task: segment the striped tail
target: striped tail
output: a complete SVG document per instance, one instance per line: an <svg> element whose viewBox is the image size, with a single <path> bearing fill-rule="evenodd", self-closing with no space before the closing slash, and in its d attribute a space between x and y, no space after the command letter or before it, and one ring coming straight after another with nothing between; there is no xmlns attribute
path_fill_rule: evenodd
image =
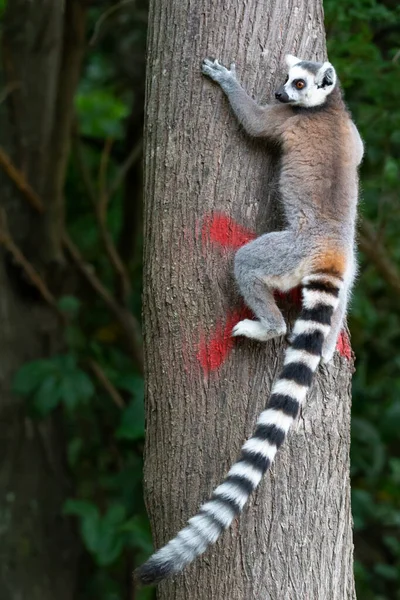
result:
<svg viewBox="0 0 400 600"><path fill-rule="evenodd" d="M310 387L313 377L321 358L323 343L330 329L332 315L338 304L338 296L343 283L340 277L319 273L306 277L302 282L303 307L298 319L294 325L290 347L286 351L283 369L273 387L269 403L258 419L254 435L243 445L239 460L233 465L223 483L216 488L209 501L202 505L198 514L189 520L188 525L178 533L176 537L150 557L135 573L138 580L143 584L157 583L167 577L179 572L214 543L242 510L250 495L256 488L273 461L276 453L284 441L290 427L298 415L300 407Z"/></svg>

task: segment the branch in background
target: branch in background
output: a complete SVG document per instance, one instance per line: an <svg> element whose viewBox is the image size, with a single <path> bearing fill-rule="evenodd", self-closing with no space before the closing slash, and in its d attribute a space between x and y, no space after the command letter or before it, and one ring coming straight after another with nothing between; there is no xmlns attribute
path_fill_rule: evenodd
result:
<svg viewBox="0 0 400 600"><path fill-rule="evenodd" d="M31 187L27 181L24 175L20 170L16 168L2 148L0 148L0 166L14 183L16 186L24 195L29 204L38 212L43 213L44 211L44 205L42 201L36 193Z"/></svg>
<svg viewBox="0 0 400 600"><path fill-rule="evenodd" d="M84 260L78 249L66 233L63 237L63 244L76 267L81 274L101 299L116 319L125 335L132 358L143 372L143 360L140 327L137 321L128 309L118 304L112 295L96 275L92 266L87 264Z"/></svg>
<svg viewBox="0 0 400 600"><path fill-rule="evenodd" d="M141 252L141 233L138 224L142 222L143 194L143 175L142 170L144 114L145 96L145 78L146 66L144 58L146 53L144 40L142 50L133 75L132 84L133 93L130 113L126 125L124 144L124 164L110 189L112 190L114 185L119 185L118 176L123 174L124 178L122 189L122 205L123 217L118 242L118 250L125 264L137 263Z"/></svg>
<svg viewBox="0 0 400 600"><path fill-rule="evenodd" d="M87 9L80 0L68 0L65 4L63 29L64 33L61 61L58 74L57 91L47 169L48 176L46 181L44 201L46 208L45 230L49 245L48 251L51 256L59 258L61 254L61 236L64 225L64 184L70 150L71 136L74 114L74 96L78 86L82 63L86 46L86 23Z"/></svg>
<svg viewBox="0 0 400 600"><path fill-rule="evenodd" d="M116 248L112 238L107 228L107 212L109 200L111 196L107 189L107 180L106 176L108 163L112 144L111 140L107 140L105 144L100 163L99 180L99 199L95 207L98 224L102 241L111 264L116 272L119 282L123 304L126 305L130 294L131 289L129 276L125 266Z"/></svg>
<svg viewBox="0 0 400 600"><path fill-rule="evenodd" d="M124 5L129 4L136 2L136 0L121 0L119 3L107 9L100 17L96 23L93 34L89 42L89 45L94 45L98 42L99 36L102 26L107 20L111 16L116 12L121 9Z"/></svg>
<svg viewBox="0 0 400 600"><path fill-rule="evenodd" d="M107 194L108 198L111 198L118 190L130 169L134 166L141 157L143 149L143 141L141 137L134 146L120 167L113 181L109 187ZM88 195L94 207L97 201L97 196L94 184L91 177L82 153L82 147L81 138L76 130L74 134L74 155L76 159L77 167L79 171L86 189Z"/></svg>
<svg viewBox="0 0 400 600"><path fill-rule="evenodd" d="M116 188L112 193L107 190L107 180L106 175L110 154L112 147L112 140L108 139L105 143L101 158L99 173L99 200L97 197L95 187L81 151L81 146L78 135L75 133L75 154L77 161L77 165L90 200L92 204L99 230L100 237L107 256L118 278L119 288L121 291L122 304L126 305L130 294L131 288L129 276L125 265L116 248L112 238L107 228L107 209L109 201Z"/></svg>
<svg viewBox="0 0 400 600"><path fill-rule="evenodd" d="M109 199L109 195L107 193L107 172L111 150L112 149L113 141L110 137L105 142L101 156L99 170L98 184L99 192L99 199L97 203L97 207L100 219L105 221L107 213Z"/></svg>
<svg viewBox="0 0 400 600"><path fill-rule="evenodd" d="M77 127L77 124L75 124L73 135L73 157L75 160L76 166L81 176L86 192L94 209L97 199L96 189L85 160L84 159L82 151L82 143L81 143Z"/></svg>
<svg viewBox="0 0 400 600"><path fill-rule="evenodd" d="M118 304L118 303L96 275L94 271L90 266L86 264L78 249L66 233L63 234L62 241L63 245L68 252L76 267L92 288L100 297L119 323L127 341L130 353L134 361L143 373L143 359L141 338L140 325L132 314L124 307ZM13 182L24 181L26 186L22 189L25 198L31 203L29 199L34 193L32 189L25 180L21 172L12 163L8 156L5 155L8 162L13 167L8 173ZM39 204L42 208L41 212L44 212L44 205L39 198ZM7 236L3 239L7 240Z"/></svg>
<svg viewBox="0 0 400 600"><path fill-rule="evenodd" d="M17 246L11 236L8 230L6 216L4 210L0 210L0 245L4 247L11 254L15 261L23 270L25 274L38 291L47 304L54 310L64 323L65 321L65 315L59 309L55 298L48 288L46 284L39 274Z"/></svg>
<svg viewBox="0 0 400 600"><path fill-rule="evenodd" d="M359 247L362 251L374 265L380 275L385 282L400 296L400 271L392 261L380 239L376 233L372 224L368 220L363 219L360 224L359 231L360 229Z"/></svg>
<svg viewBox="0 0 400 600"><path fill-rule="evenodd" d="M92 359L88 359L87 363L92 372L100 384L110 396L118 408L123 409L125 408L125 403L122 397L119 393L115 387L108 378L100 366L96 361Z"/></svg>
<svg viewBox="0 0 400 600"><path fill-rule="evenodd" d="M108 193L111 198L114 194L122 184L128 172L137 162L141 157L143 149L143 141L141 138L136 144L124 162L121 166L114 180L109 189Z"/></svg>

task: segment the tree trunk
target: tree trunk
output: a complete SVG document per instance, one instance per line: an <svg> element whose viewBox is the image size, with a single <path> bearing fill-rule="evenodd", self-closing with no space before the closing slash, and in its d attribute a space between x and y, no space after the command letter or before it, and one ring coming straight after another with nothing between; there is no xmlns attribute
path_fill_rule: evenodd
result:
<svg viewBox="0 0 400 600"><path fill-rule="evenodd" d="M62 505L66 497L72 493L66 470L62 424L55 419L49 419L44 423L30 420L23 402L11 393L12 380L16 372L25 362L48 357L61 349L60 327L55 316L7 253L1 250L0 259L0 457L0 599L5 600L72 600L75 595L79 547L70 522L61 516ZM2 93L0 112L0 146L22 172L32 188L46 202L46 215L37 214L4 171L0 169L0 199L12 238L32 263L55 284L49 268L58 260L61 235L63 230L62 189L65 173L72 105L84 40L84 12L78 0L55 2L51 0L14 0L7 5L2 25L0 86ZM64 51L69 46L70 66Z"/></svg>
<svg viewBox="0 0 400 600"><path fill-rule="evenodd" d="M326 54L321 0L313 0L295 5L289 0L268 2L229 0L223 6L210 0L173 0L169 3L153 0L150 6L145 144L145 274L144 302L147 404L147 434L145 472L148 507L157 548L168 540L194 515L237 458L240 447L253 430L257 416L266 403L273 379L278 374L285 344L279 340L264 345L243 339L231 343L229 336L240 302L232 282L233 249L251 235L230 221L260 233L277 228L279 214L277 192L277 158L265 144L247 139L233 117L220 89L200 74L201 59L216 56L226 65L235 60L240 81L258 101L270 101L277 82L282 80L283 55L289 52L305 58L322 60ZM241 516L216 545L175 580L161 584L158 593L161 600L257 599L280 600L353 600L355 596L352 568L352 542L349 470L351 361L336 354L333 365L320 368L303 410L271 470Z"/></svg>

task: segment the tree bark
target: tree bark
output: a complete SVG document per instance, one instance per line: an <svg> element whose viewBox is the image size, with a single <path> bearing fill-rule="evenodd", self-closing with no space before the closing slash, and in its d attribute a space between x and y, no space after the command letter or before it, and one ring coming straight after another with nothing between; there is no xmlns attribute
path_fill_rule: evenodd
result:
<svg viewBox="0 0 400 600"><path fill-rule="evenodd" d="M31 600L71 600L75 597L79 546L70 521L61 517L62 503L72 492L66 469L62 423L56 418L48 419L45 423L29 420L24 402L11 393L12 380L17 370L26 362L50 356L61 349L59 322L50 308L46 306L15 264L1 248L0 257L0 451L0 597L4 600L27 598ZM14 0L8 4L2 25L0 86L3 94L0 110L0 145L25 176L30 185L45 202L48 212L42 216L32 209L24 196L1 169L0 174L1 209L5 212L12 237L30 261L48 273L47 266L57 259L63 226L62 193L70 133L68 125L72 116L72 105L84 40L84 13L77 0L58 2L51 0ZM68 46L70 52L68 61L65 53Z"/></svg>
<svg viewBox="0 0 400 600"><path fill-rule="evenodd" d="M207 0L152 1L150 6L145 144L145 264L144 315L146 371L147 434L145 468L147 503L157 548L166 542L194 515L237 458L240 447L253 430L257 416L266 403L273 379L279 373L285 344L280 340L263 345L244 340L235 341L231 353L217 370L209 345L208 362L204 360L204 343L222 333L229 313L240 303L232 281L232 252L213 245L207 237L211 214L223 213L258 233L277 228L279 213L277 193L277 156L263 144L248 139L236 123L220 90L200 75L200 63L205 56L218 57L226 66L235 60L239 78L248 92L261 102L270 101L277 82L283 79L283 56L289 52L305 58L322 60L325 56L322 2L313 0L298 4L288 0L267 2L229 0L222 4ZM352 563L353 554L349 472L351 362L336 354L333 365L321 367L300 417L271 470L241 516L216 545L175 580L159 585L158 598L162 600L256 599L275 600L353 600L355 596Z"/></svg>

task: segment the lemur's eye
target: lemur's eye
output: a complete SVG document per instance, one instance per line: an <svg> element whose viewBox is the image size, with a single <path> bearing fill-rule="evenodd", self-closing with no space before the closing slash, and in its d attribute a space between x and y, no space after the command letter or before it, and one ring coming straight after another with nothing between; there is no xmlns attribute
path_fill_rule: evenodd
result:
<svg viewBox="0 0 400 600"><path fill-rule="evenodd" d="M300 90L304 88L305 86L305 81L300 79L295 82L295 87Z"/></svg>

